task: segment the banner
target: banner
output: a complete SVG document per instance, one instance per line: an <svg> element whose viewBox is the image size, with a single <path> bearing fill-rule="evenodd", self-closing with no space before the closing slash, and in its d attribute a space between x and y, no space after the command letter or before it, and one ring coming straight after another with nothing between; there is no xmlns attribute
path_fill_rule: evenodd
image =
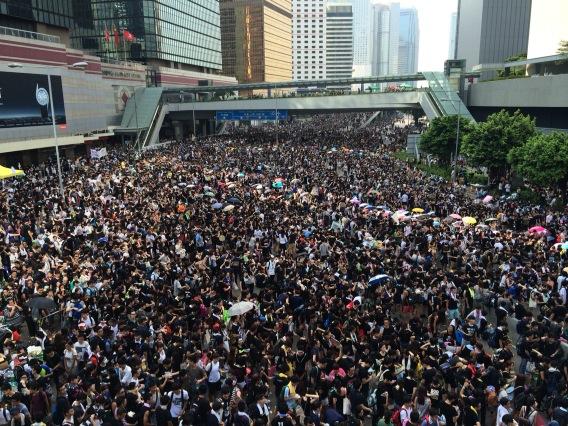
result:
<svg viewBox="0 0 568 426"><path fill-rule="evenodd" d="M55 124L66 124L66 120L61 76L51 76L51 83L53 94L49 93L48 76L43 74L33 74L10 72L0 72L0 128L36 126L48 125L52 124L50 97L52 94L55 114Z"/></svg>
<svg viewBox="0 0 568 426"><path fill-rule="evenodd" d="M106 148L102 147L104 148L92 149L90 151L90 155L91 159L99 159L104 157L107 155L107 151Z"/></svg>

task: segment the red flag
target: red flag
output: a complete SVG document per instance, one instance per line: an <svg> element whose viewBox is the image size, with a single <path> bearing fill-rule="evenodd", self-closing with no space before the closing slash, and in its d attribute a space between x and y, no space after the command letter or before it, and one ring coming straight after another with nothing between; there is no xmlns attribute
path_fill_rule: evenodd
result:
<svg viewBox="0 0 568 426"><path fill-rule="evenodd" d="M135 37L132 33L125 29L123 32L123 36L124 40L130 42L134 41Z"/></svg>
<svg viewBox="0 0 568 426"><path fill-rule="evenodd" d="M105 42L108 44L110 41L110 34L107 28L105 26L104 36Z"/></svg>
<svg viewBox="0 0 568 426"><path fill-rule="evenodd" d="M120 42L120 38L119 31L118 31L115 26L113 31L114 33L114 41L115 47L117 50Z"/></svg>

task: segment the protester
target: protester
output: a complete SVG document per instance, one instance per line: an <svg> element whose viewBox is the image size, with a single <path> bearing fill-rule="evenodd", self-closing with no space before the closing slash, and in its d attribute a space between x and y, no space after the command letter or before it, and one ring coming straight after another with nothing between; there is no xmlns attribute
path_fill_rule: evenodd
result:
<svg viewBox="0 0 568 426"><path fill-rule="evenodd" d="M27 318L22 337L14 326L1 345L5 356L0 424L33 422L73 425L323 425L501 426L545 419L566 422L568 365L564 351L568 336L566 298L568 263L566 244L567 211L552 211L546 206L524 205L506 195L487 205L481 192L428 175L397 157L410 128L399 123L397 115L385 115L370 123L371 114L337 114L253 127L231 127L227 134L176 143L137 155L127 149L109 149L106 158L64 161L65 200L61 200L53 163L30 167L25 177L5 183L1 190L2 307L5 319ZM60 311L43 320L51 311L44 302L52 302ZM528 231L539 224L546 230ZM40 313L33 318L30 305Z"/></svg>

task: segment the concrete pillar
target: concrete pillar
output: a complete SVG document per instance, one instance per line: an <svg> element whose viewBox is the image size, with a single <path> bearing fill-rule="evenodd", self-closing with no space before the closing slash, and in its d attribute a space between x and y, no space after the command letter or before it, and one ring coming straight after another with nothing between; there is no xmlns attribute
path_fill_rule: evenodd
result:
<svg viewBox="0 0 568 426"><path fill-rule="evenodd" d="M199 123L201 130L197 132L200 133L201 136L206 136L209 134L208 131L208 120L200 120Z"/></svg>
<svg viewBox="0 0 568 426"><path fill-rule="evenodd" d="M179 121L172 121L172 125L174 130L174 136L177 141L179 141L183 139L183 123Z"/></svg>

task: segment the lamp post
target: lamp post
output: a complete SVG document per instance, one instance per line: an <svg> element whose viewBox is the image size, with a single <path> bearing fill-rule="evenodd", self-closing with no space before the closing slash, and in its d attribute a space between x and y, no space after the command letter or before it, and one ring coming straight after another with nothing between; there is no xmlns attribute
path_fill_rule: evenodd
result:
<svg viewBox="0 0 568 426"><path fill-rule="evenodd" d="M460 132L461 110L461 104L462 102L458 95L458 100L459 100L458 104L457 123L456 135L454 155L454 169L452 179L452 183L457 182L458 178L458 154L459 142ZM440 101L454 102L454 100L446 98L442 98Z"/></svg>
<svg viewBox="0 0 568 426"><path fill-rule="evenodd" d="M23 68L28 67L38 69L45 69L49 71L47 72L48 82L49 98L52 122L52 127L55 144L56 157L58 176L60 194L63 204L65 201L65 197L64 188L59 151L58 137L57 134L53 96L51 80L51 74L50 70L57 68L59 68L54 66L45 66L28 64L24 65L20 63L12 63L8 64L8 68ZM89 63L82 61L72 64L72 68L81 69L85 68Z"/></svg>
<svg viewBox="0 0 568 426"><path fill-rule="evenodd" d="M278 99L276 91L276 85L275 83L274 89L275 109L275 121L276 137L276 141L277 145L279 143L278 124L278 112L277 99Z"/></svg>

